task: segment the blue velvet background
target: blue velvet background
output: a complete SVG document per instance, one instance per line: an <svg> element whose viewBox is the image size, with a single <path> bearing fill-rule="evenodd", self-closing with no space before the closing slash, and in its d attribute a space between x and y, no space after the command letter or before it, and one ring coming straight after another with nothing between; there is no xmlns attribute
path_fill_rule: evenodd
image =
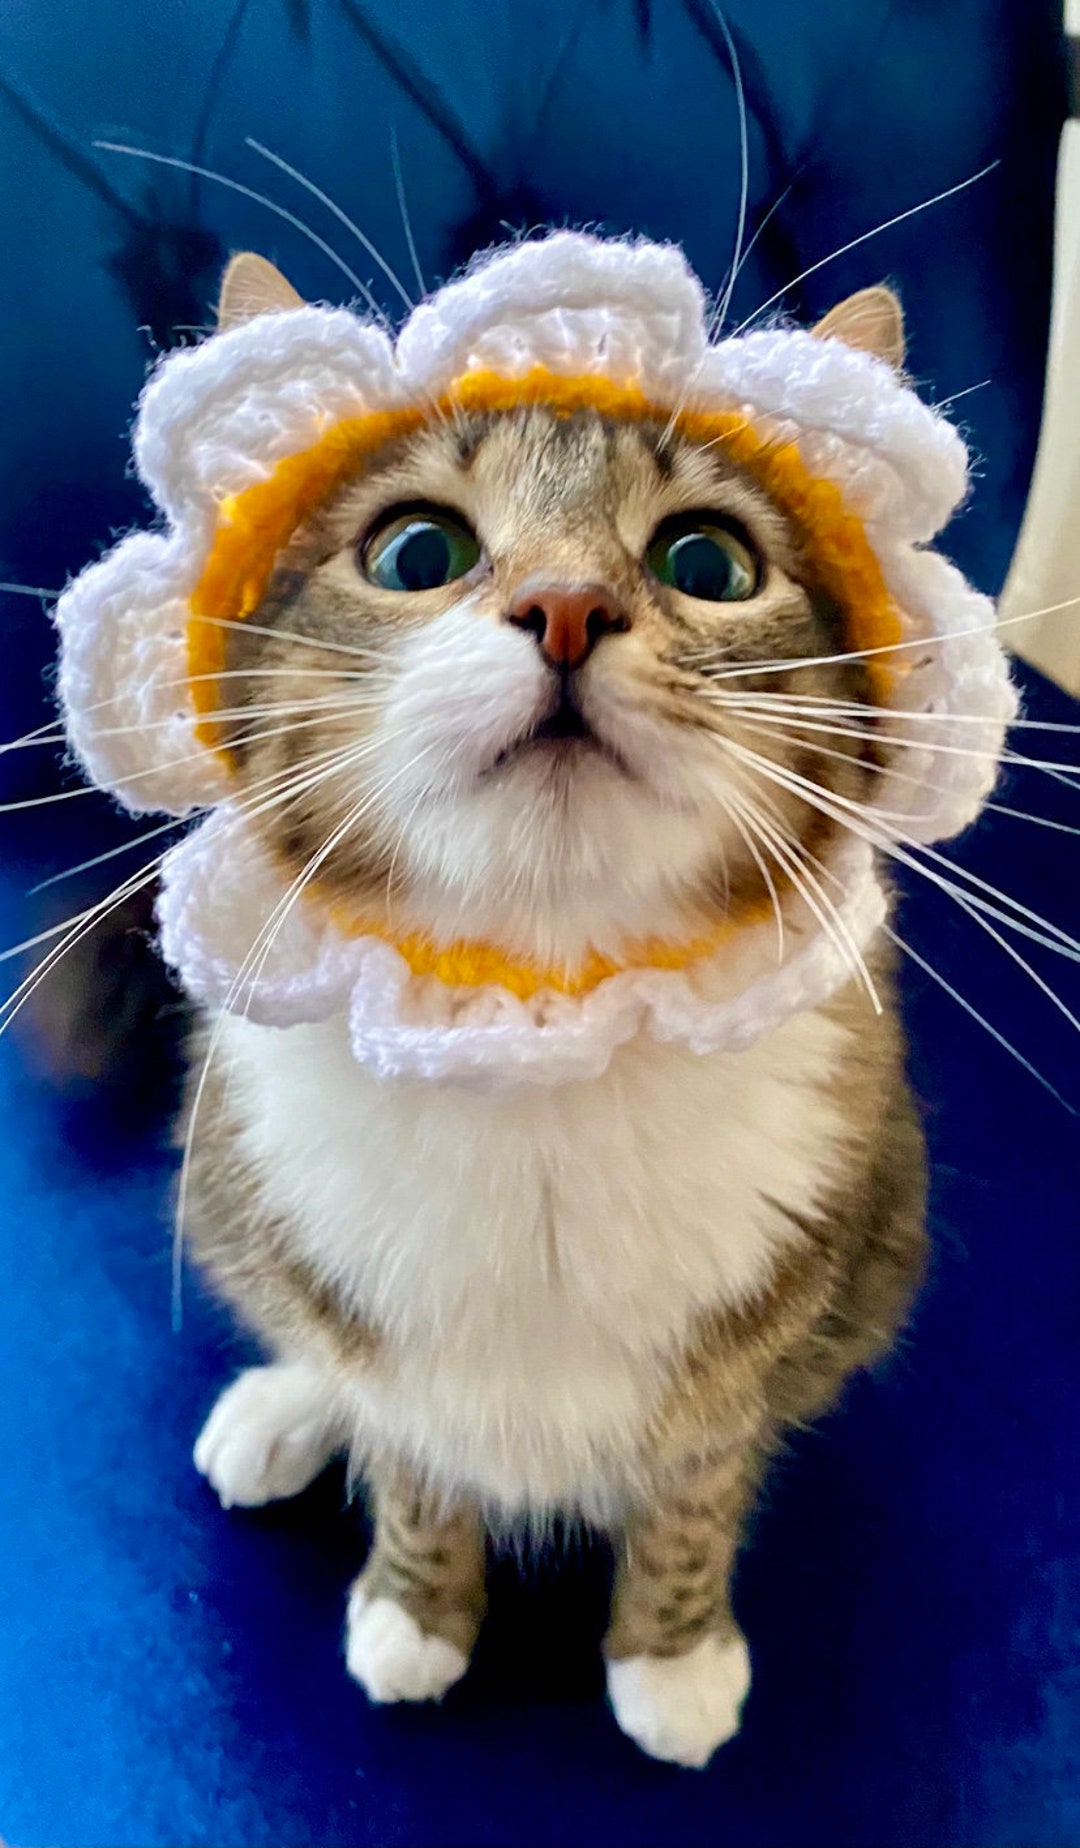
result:
<svg viewBox="0 0 1080 1848"><path fill-rule="evenodd" d="M225 1517L193 1473L188 1452L199 1421L241 1350L189 1280L182 1333L169 1331L168 1197L172 1167L159 1097L120 1114L104 1100L61 1101L33 1073L26 1047L0 1041L0 1834L15 1844L592 1843L1061 1845L1080 1841L1080 1511L1073 1444L1078 1407L1075 1121L913 964L906 997L934 1164L935 1268L908 1341L881 1377L855 1386L840 1414L797 1446L774 1478L738 1588L758 1671L743 1736L701 1777L638 1758L603 1712L597 1657L607 1562L598 1546L495 1576L493 1621L474 1673L439 1713L372 1712L343 1676L339 1639L343 1588L362 1557L363 1530L332 1475L292 1507ZM219 186L92 151L100 135L206 163L298 210L361 268L340 227L242 144L250 133L299 166L360 222L410 283L389 144L394 129L421 262L429 282L510 225L567 219L678 237L712 287L730 258L739 178L731 75L707 0L280 0L110 0L92 13L74 0L24 1L0 21L0 391L7 415L0 464L0 575L52 587L144 508L125 472L124 428L152 346L205 319L223 249L250 243L277 257L308 294L340 294L336 272L296 231ZM751 109L750 226L790 187L757 243L734 296L736 320L829 251L997 158L1001 166L972 188L829 264L784 298L802 315L885 273L900 282L912 327L912 369L934 399L979 386L958 407L981 459L977 494L948 543L978 582L996 588L1015 537L1037 429L1047 302L1053 162L1063 103L1062 59L1053 0L731 0ZM925 890L905 906L904 934L1075 1103L1073 1031L1032 983L942 899ZM30 928L34 878L123 834L106 805L83 800L6 819L0 906L5 941ZM996 815L959 849L968 863L1075 932L1079 919L1070 835ZM48 626L31 599L1 597L3 735L47 717ZM1059 783L1026 770L1003 800L1076 827L1080 802ZM0 758L6 795L47 788L57 771L27 751ZM1075 723L1077 707L1028 676L1031 711ZM1080 1006L1075 967L1044 957L1037 966ZM1024 732L1020 748L1069 757L1065 735Z"/></svg>

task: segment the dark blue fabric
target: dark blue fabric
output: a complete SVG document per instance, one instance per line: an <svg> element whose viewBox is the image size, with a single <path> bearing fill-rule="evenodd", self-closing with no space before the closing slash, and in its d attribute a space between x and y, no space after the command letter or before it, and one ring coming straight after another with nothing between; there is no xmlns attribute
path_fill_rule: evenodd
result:
<svg viewBox="0 0 1080 1848"><path fill-rule="evenodd" d="M1080 1391L1073 1120L914 965L907 998L934 1162L935 1270L908 1343L775 1477L738 1590L758 1669L744 1736L701 1778L639 1759L602 1711L595 1646L603 1620L604 1555L597 1548L526 1575L501 1567L477 1671L440 1713L374 1713L344 1679L339 1644L343 1588L362 1555L362 1530L331 1477L290 1509L223 1517L191 1470L190 1440L241 1349L189 1282L183 1333L169 1332L168 1155L159 1098L117 1124L101 1102L63 1108L31 1074L26 1048L0 1041L0 1835L16 1844L670 1843L1071 1848L1080 1838L1080 1524L1073 1447ZM424 274L431 281L503 230L563 219L680 238L713 288L731 258L738 193L738 142L730 70L709 0L241 0L227 12L217 0L38 0L0 22L0 397L0 576L52 587L146 508L125 471L127 413L155 344L204 319L224 249L264 248L314 297L349 292L330 263L270 212L218 186L92 151L101 135L205 163L297 210L367 276L373 271L338 223L242 144L250 133L303 170L364 227L412 287L393 177L393 129ZM999 158L986 180L830 263L784 297L805 315L883 274L899 282L909 312L914 373L935 399L979 386L958 408L982 459L977 495L949 542L976 581L995 589L1015 538L1037 430L1048 295L1052 176L1064 96L1057 0L729 0L750 102L750 227L779 199L735 288L735 321L830 251ZM925 890L904 915L911 944L1077 1103L1073 1038L1045 996L941 899ZM80 800L4 822L3 940L23 934L34 875L91 851L122 825L99 803ZM963 848L969 863L1075 931L1071 836L998 815ZM0 736L48 716L41 676L52 642L36 604L1 598ZM1080 821L1068 792L1032 771L1006 799L1045 818ZM0 758L0 783L13 797L46 785L56 772L26 751ZM1031 682L1036 709L1075 722L1077 707ZM1057 960L1045 974L1080 1004L1075 968Z"/></svg>
<svg viewBox="0 0 1080 1848"><path fill-rule="evenodd" d="M0 1355L0 1833L13 1844L375 1845L711 1844L718 1848L1074 1848L1080 1837L1080 1496L1074 1439L1080 1417L1076 1122L917 969L907 984L915 1077L925 1102L933 1165L933 1273L907 1341L879 1378L858 1383L840 1413L799 1444L773 1477L736 1599L757 1665L743 1736L703 1775L664 1769L636 1755L602 1707L598 1659L606 1566L599 1548L519 1574L509 1562L495 1576L492 1618L475 1671L439 1712L373 1711L345 1678L340 1643L344 1589L362 1558L362 1529L333 1474L290 1507L224 1515L189 1463L193 1434L241 1349L188 1280L182 1333L169 1332L168 1158L155 1132L128 1139L83 1110L64 1117L26 1074L10 1041L0 1043ZM927 890L904 907L902 932L1057 1085L1080 1102L1072 1033L1024 976ZM999 883L1022 869L1028 898L1075 932L1080 922L1076 885L1062 875L1062 834L996 815L963 848L966 864ZM1080 798L1031 770L1014 777L1001 800L1077 826ZM1031 710L1076 724L1080 707L1031 681ZM1076 967L1039 964L1080 1007Z"/></svg>

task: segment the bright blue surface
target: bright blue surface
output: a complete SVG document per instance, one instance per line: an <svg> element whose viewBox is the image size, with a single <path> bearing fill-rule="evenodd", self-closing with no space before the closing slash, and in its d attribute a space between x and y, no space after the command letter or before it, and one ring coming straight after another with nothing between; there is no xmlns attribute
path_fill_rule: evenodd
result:
<svg viewBox="0 0 1080 1848"><path fill-rule="evenodd" d="M64 1118L21 1068L13 1042L0 1043L0 1237L3 1283L0 1295L0 1831L11 1844L466 1844L717 1844L1074 1848L1080 1837L1080 1501L1075 1436L1080 1418L1076 1122L921 976L908 984L916 1077L926 1102L933 1161L934 1273L902 1352L776 1472L737 1597L757 1667L743 1735L703 1777L651 1765L620 1738L601 1701L596 1645L604 1617L601 1555L526 1574L502 1567L477 1670L440 1712L374 1712L344 1676L340 1643L344 1588L362 1557L362 1529L333 1475L291 1507L224 1515L189 1463L192 1437L240 1350L188 1280L183 1332L170 1333L167 1201L171 1164L155 1131L132 1140L77 1111ZM1075 1040L1017 970L931 896L908 904L902 928L1077 1103ZM1009 885L1019 877L1032 902L1075 932L1080 921L1075 882L1062 876L1062 835L997 816L964 849L970 866ZM1080 800L1027 771L1003 799L1080 824ZM1032 682L1033 710L1075 723L1080 708ZM1075 968L1052 969L1074 1008L1080 1001Z"/></svg>
<svg viewBox="0 0 1080 1848"><path fill-rule="evenodd" d="M241 1350L189 1283L183 1333L170 1333L165 1119L126 1128L54 1100L0 1041L0 1835L13 1844L160 1845L653 1843L860 1848L1073 1848L1080 1839L1080 1512L1075 1455L1080 1373L1076 1123L917 970L907 998L934 1162L935 1270L906 1347L775 1476L738 1592L758 1671L743 1736L703 1778L647 1764L618 1735L598 1695L604 1564L598 1552L522 1580L503 1568L477 1670L439 1713L374 1713L344 1679L339 1643L343 1590L362 1557L362 1531L331 1478L290 1509L224 1517L191 1469L190 1443ZM710 287L719 285L732 250L739 175L732 85L707 0L242 0L227 12L218 0L19 0L0 22L0 397L0 576L53 586L144 508L125 472L124 430L152 343L205 316L222 250L248 243L276 255L308 294L348 292L324 257L265 210L213 186L91 151L99 135L210 164L301 212L368 276L371 266L315 203L242 145L251 133L321 184L374 238L411 287L389 151L394 127L422 265L431 280L510 225L569 219L681 238ZM884 273L901 284L912 330L912 369L931 398L979 388L957 406L981 458L977 495L948 541L976 582L996 588L1015 536L1037 432L1047 305L1053 168L1063 97L1057 0L729 0L751 103L749 225L784 194L738 281L735 319L832 250L999 158L989 179L832 262L785 298L807 316ZM1073 1033L1020 971L927 893L904 916L913 944L1077 1103ZM997 816L964 849L972 864L1075 932L1078 912L1072 836ZM77 859L121 825L100 805L75 803L9 828L2 940L24 933L32 868ZM0 600L0 733L47 717L41 674L51 642L34 602ZM1038 814L1080 823L1062 786L1030 771L1007 799ZM0 758L5 790L25 794L52 775L34 752ZM1038 966L1079 1006L1075 966L1044 958ZM1077 707L1032 683L1039 711L1075 722ZM1034 755L1055 740L1019 733Z"/></svg>

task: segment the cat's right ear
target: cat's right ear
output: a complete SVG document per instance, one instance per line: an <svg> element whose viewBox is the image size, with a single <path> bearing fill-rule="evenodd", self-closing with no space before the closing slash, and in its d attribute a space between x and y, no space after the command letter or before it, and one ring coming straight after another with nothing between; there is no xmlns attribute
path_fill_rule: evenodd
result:
<svg viewBox="0 0 1080 1848"><path fill-rule="evenodd" d="M218 331L225 331L261 314L294 309L304 305L303 299L275 266L263 257L251 252L241 252L231 259L223 275L217 313Z"/></svg>
<svg viewBox="0 0 1080 1848"><path fill-rule="evenodd" d="M864 351L886 361L898 371L902 368L905 356L905 338L903 312L896 294L885 285L877 285L860 291L834 306L811 331L819 339L837 338L854 349Z"/></svg>

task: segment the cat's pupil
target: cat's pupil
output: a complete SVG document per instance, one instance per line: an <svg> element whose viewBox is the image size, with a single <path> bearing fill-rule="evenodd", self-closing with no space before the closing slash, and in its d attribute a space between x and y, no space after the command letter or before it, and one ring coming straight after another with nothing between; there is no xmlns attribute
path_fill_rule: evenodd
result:
<svg viewBox="0 0 1080 1848"><path fill-rule="evenodd" d="M451 574L452 552L449 537L443 529L431 523L417 522L408 526L392 541L383 558L404 591L416 591L434 588L447 582Z"/></svg>
<svg viewBox="0 0 1080 1848"><path fill-rule="evenodd" d="M649 565L659 579L689 598L711 602L741 601L753 596L759 584L760 566L750 544L725 527L694 523L684 518L679 523L665 526L653 541L648 554Z"/></svg>
<svg viewBox="0 0 1080 1848"><path fill-rule="evenodd" d="M369 580L385 589L402 592L420 592L443 586L464 575L477 561L481 550L475 534L455 516L434 511L430 515L419 512L393 517L371 536L362 547L358 561Z"/></svg>
<svg viewBox="0 0 1080 1848"><path fill-rule="evenodd" d="M670 550L672 580L676 587L686 595L706 600L724 600L732 596L736 570L735 564L730 556L715 540L703 534L692 534L677 540Z"/></svg>

